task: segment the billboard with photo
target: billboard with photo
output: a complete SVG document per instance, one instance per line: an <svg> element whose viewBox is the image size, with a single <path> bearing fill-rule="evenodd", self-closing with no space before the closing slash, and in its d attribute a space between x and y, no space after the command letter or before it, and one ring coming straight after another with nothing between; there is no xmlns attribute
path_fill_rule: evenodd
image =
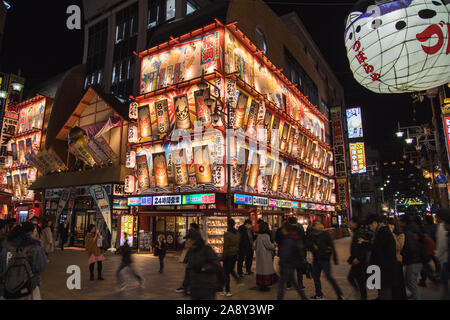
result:
<svg viewBox="0 0 450 320"><path fill-rule="evenodd" d="M355 108L351 108L346 110L346 114L348 133L348 138L350 139L359 138L363 138L363 130L362 121L361 110L360 106Z"/></svg>

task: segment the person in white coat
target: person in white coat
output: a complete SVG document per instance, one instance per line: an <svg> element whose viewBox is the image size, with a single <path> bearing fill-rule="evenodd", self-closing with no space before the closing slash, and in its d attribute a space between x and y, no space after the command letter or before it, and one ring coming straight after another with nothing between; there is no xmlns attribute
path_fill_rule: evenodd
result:
<svg viewBox="0 0 450 320"><path fill-rule="evenodd" d="M46 220L43 226L43 228L41 232L41 243L45 253L48 258L49 254L54 252L54 239L53 234L51 229L52 227L53 221L49 220Z"/></svg>
<svg viewBox="0 0 450 320"><path fill-rule="evenodd" d="M445 299L450 297L448 283L450 276L448 269L448 243L447 232L445 228L445 224L444 219L450 217L450 210L446 209L442 209L437 212L438 226L436 234L437 246L436 256L441 264L441 274L442 294L442 298Z"/></svg>
<svg viewBox="0 0 450 320"><path fill-rule="evenodd" d="M268 291L270 286L275 283L275 271L273 267L273 258L275 254L275 244L271 240L271 233L268 225L265 221L259 224L258 235L256 241L256 283L260 290L264 291Z"/></svg>

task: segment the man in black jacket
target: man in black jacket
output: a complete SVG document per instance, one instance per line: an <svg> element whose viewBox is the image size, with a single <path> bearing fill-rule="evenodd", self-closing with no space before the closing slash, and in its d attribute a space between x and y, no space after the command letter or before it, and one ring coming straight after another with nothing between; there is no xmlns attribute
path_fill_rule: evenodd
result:
<svg viewBox="0 0 450 320"><path fill-rule="evenodd" d="M361 296L361 300L367 300L366 276L367 262L367 245L361 242L361 240L367 240L364 230L362 230L360 221L357 217L353 217L350 221L350 228L352 229L353 235L351 245L350 256L347 262L352 266L348 275L348 280L349 282L355 290L359 290Z"/></svg>
<svg viewBox="0 0 450 320"><path fill-rule="evenodd" d="M62 251L64 250L64 246L67 240L69 232L69 226L68 219L66 218L63 223L60 224L58 228L59 240L59 242L61 250Z"/></svg>
<svg viewBox="0 0 450 320"><path fill-rule="evenodd" d="M337 257L333 241L329 233L325 231L323 225L319 220L315 220L312 227L312 231L307 240L307 246L313 255L313 261L312 268L316 294L310 299L322 299L323 297L320 278L322 270L323 270L328 280L337 294L338 300L343 300L343 293L336 281L331 274L331 266L330 259L332 255L336 265L338 265Z"/></svg>
<svg viewBox="0 0 450 320"><path fill-rule="evenodd" d="M237 269L239 277L243 277L243 263L245 259L245 264L247 275L254 274L251 270L253 259L253 251L254 235L252 229L252 221L248 219L240 226L238 230L240 234L240 239L239 248Z"/></svg>
<svg viewBox="0 0 450 320"><path fill-rule="evenodd" d="M421 293L418 286L418 280L420 272L423 267L423 262L425 257L424 240L424 235L420 230L416 223L412 220L415 218L409 215L405 215L400 218L400 225L403 229L405 236L405 243L401 253L403 257L403 263L406 267L405 273L406 277L406 286L411 293L414 300L422 300Z"/></svg>
<svg viewBox="0 0 450 320"><path fill-rule="evenodd" d="M190 253L188 259L187 272L189 273L191 296L191 300L215 300L218 286L219 277L219 273L223 275L223 271L220 266L218 258L215 252L210 246L206 245L199 232L192 232L187 237L187 246L190 247Z"/></svg>
<svg viewBox="0 0 450 320"><path fill-rule="evenodd" d="M393 300L393 290L395 278L397 261L396 254L396 242L388 226L380 223L381 219L378 215L374 214L367 217L367 225L375 237L368 241L363 239L358 241L362 244L367 244L370 251L369 265L375 265L380 268L381 276L381 288L379 291L378 299L383 300Z"/></svg>

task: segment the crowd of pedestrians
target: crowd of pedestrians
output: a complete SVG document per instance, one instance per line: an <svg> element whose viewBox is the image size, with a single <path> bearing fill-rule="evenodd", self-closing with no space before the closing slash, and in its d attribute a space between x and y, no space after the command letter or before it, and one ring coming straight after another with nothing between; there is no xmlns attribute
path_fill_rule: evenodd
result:
<svg viewBox="0 0 450 320"><path fill-rule="evenodd" d="M294 216L284 220L279 228L270 231L269 225L261 219L254 228L251 220L247 220L237 229L233 219L228 219L228 228L224 235L224 251L220 256L207 244L204 233L198 224L192 223L186 237L185 252L181 259L186 265L185 274L181 287L176 290L190 296L194 300L213 300L219 292L226 297L231 297L233 286L244 286L243 277L252 275L252 265L255 257L255 288L262 291L277 290L277 299L284 299L286 290L295 289L300 299L323 299L322 282L322 272L333 289L338 300L344 300L344 293L333 276L332 265L339 263L333 240L320 221L316 220L305 230ZM422 217L412 211L395 219L370 214L364 221L354 217L348 222L352 238L347 261L349 268L347 281L362 301L368 299L367 283L369 267L378 266L380 273L379 286L376 300L422 300L421 287L441 284L442 299L449 299L449 264L448 260L450 220L450 210L441 210L436 214L437 224L431 216ZM27 222L17 225L0 220L0 299L40 299L41 273L46 269L56 245L55 238L59 239L59 244L62 251L69 234L69 224L66 219L58 227L56 237L52 221L46 219L39 225L39 219L34 218ZM105 245L104 235L93 225L89 225L85 240L85 244L91 281L95 280L95 264L97 264L97 280L104 280L102 274ZM127 268L142 287L145 279L135 270L130 247L125 234L123 243L119 250L121 261L116 273L119 291L125 287L121 274ZM153 244L155 256L159 258L159 272L163 274L167 245L164 236L160 234ZM313 279L315 294L308 298L305 293L304 276Z"/></svg>

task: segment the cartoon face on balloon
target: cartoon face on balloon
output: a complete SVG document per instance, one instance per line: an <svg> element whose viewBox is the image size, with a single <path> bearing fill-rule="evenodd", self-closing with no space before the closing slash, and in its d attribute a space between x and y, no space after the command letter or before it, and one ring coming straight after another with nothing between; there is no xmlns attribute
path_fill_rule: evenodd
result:
<svg viewBox="0 0 450 320"><path fill-rule="evenodd" d="M437 87L450 82L450 0L398 0L367 7L367 1L357 3L348 17L345 33L345 43L350 66L356 80L367 89L377 93L397 93L422 91Z"/></svg>

